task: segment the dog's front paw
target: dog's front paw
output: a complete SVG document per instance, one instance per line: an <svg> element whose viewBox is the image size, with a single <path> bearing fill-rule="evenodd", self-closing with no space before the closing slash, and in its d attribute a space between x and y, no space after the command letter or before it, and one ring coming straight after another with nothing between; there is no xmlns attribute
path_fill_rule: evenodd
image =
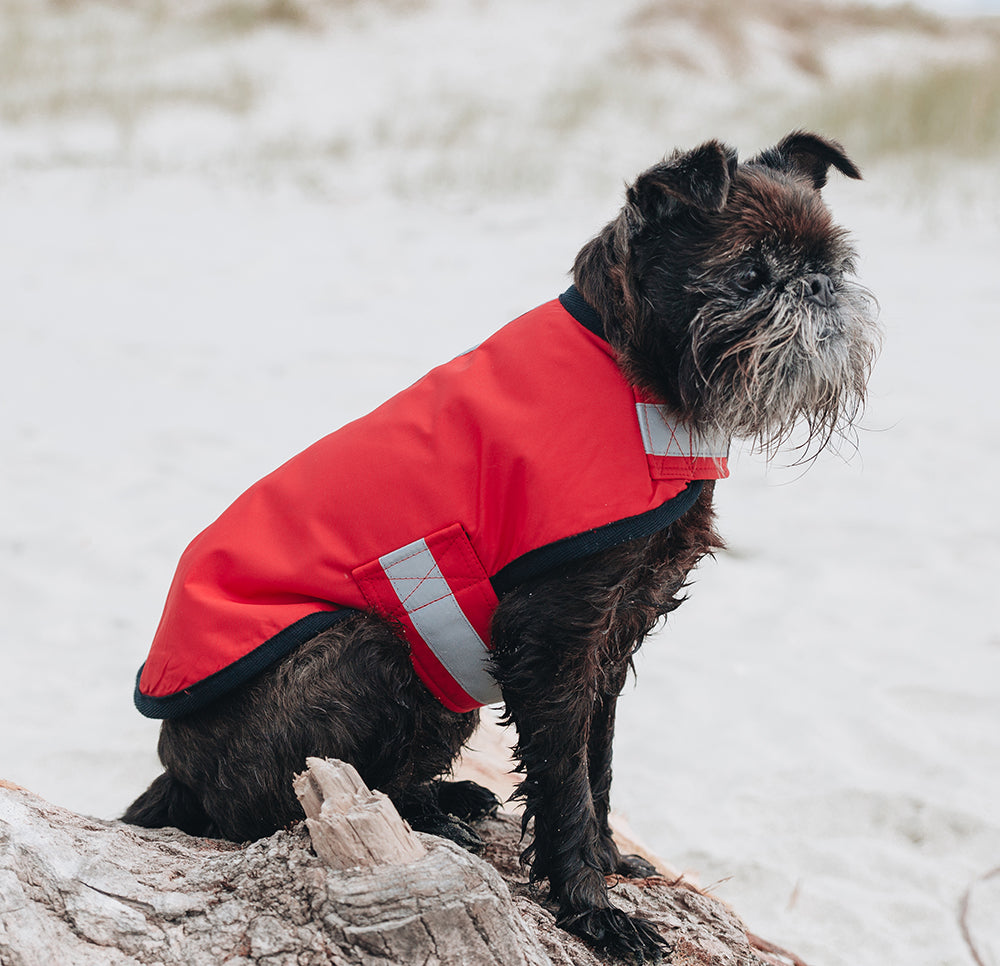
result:
<svg viewBox="0 0 1000 966"><path fill-rule="evenodd" d="M465 780L456 782L440 781L438 788L438 800L442 811L458 817L466 821L470 821L487 816L495 815L500 805L500 800L492 791L472 781Z"/></svg>
<svg viewBox="0 0 1000 966"><path fill-rule="evenodd" d="M559 926L617 957L636 964L659 964L671 947L650 921L641 918L631 917L614 906L561 915L557 922Z"/></svg>

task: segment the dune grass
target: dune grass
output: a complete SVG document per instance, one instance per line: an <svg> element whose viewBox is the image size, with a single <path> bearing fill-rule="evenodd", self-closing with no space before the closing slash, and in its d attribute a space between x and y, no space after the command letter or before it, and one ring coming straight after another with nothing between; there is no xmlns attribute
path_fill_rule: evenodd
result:
<svg viewBox="0 0 1000 966"><path fill-rule="evenodd" d="M154 5L129 7L114 11L96 5L88 9L56 5L49 9L11 0L0 1L0 119L9 123L64 120L88 116L109 120L125 133L152 110L164 106L201 107L239 114L251 109L255 95L255 84L246 73L221 67L195 74L166 76L156 68L164 58L197 47L198 41L180 24L164 30L160 25L161 11Z"/></svg>
<svg viewBox="0 0 1000 966"><path fill-rule="evenodd" d="M855 2L768 0L737 6L726 0L644 0L623 18L620 42L597 51L591 64L541 85L529 98L513 99L475 86L446 86L379 106L366 123L347 129L268 132L240 145L240 164L276 169L306 164L327 168L357 151L407 152L407 178L418 159L441 183L455 183L477 171L476 179L547 187L558 174L557 149L574 143L594 152L591 131L612 131L624 141L654 137L676 144L714 128L733 138L805 125L843 139L856 152L871 159L904 154L983 158L1000 152L1000 18L978 22L949 20L906 6L884 7ZM123 0L115 4L86 0L0 0L0 123L56 124L80 118L99 118L112 124L124 155L142 140L142 121L164 108L198 108L230 115L252 115L264 92L267 74L250 61L229 56L257 29L324 30L345 13L340 29L352 28L363 0ZM829 59L874 35L905 38L916 54L904 73L891 76L862 63L851 82L834 81ZM390 13L427 7L430 0L377 0ZM517 136L520 130L536 130L532 150ZM971 38L979 46L976 60L961 56Z"/></svg>
<svg viewBox="0 0 1000 966"><path fill-rule="evenodd" d="M200 15L202 22L212 29L232 33L245 33L261 27L276 25L306 29L317 29L322 26L324 17L334 11L360 6L363 0L203 0ZM412 9L420 6L423 0L380 0L381 4L393 10Z"/></svg>
<svg viewBox="0 0 1000 966"><path fill-rule="evenodd" d="M734 7L728 0L649 0L628 19L628 55L649 70L666 61L709 78L721 71L750 88L761 57L780 57L803 78L802 91L813 91L797 98L794 84L788 88L784 104L776 100L770 126L805 126L835 134L872 159L899 155L988 158L1000 152L1000 18L951 19L905 4L883 6L825 0L807 4L772 0ZM856 81L832 81L828 60L834 47L877 37L909 39L920 55L909 62L861 66ZM782 39L764 54L757 49L762 36ZM708 47L691 44L692 28ZM772 113L763 107L758 112L763 119Z"/></svg>
<svg viewBox="0 0 1000 966"><path fill-rule="evenodd" d="M704 69L702 49L688 47L685 28L692 28L703 38L711 43L733 74L752 68L761 27L783 37L786 57L793 66L805 74L820 77L824 75L824 54L832 39L881 31L905 32L928 37L943 37L953 29L948 20L908 4L882 6L856 2L834 2L819 0L803 3L798 0L757 0L752 4L734 4L729 0L648 0L627 19L630 55L647 64L666 59L688 69Z"/></svg>
<svg viewBox="0 0 1000 966"><path fill-rule="evenodd" d="M972 63L956 63L925 68L912 77L879 76L823 96L807 111L823 129L834 131L874 159L904 155L940 155L983 159L1000 153L1000 55L988 60Z"/></svg>

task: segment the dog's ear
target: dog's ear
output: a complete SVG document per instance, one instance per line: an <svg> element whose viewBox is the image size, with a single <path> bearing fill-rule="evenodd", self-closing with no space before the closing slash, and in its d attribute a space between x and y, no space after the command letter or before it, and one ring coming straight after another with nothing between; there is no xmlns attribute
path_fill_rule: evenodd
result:
<svg viewBox="0 0 1000 966"><path fill-rule="evenodd" d="M761 165L803 176L812 182L815 189L819 190L826 184L828 169L832 166L848 177L855 179L862 178L859 169L848 157L839 143L804 131L795 131L784 138L774 147L764 151L747 163Z"/></svg>
<svg viewBox="0 0 1000 966"><path fill-rule="evenodd" d="M723 143L712 140L688 152L676 152L669 158L642 173L628 190L626 196L629 219L634 227L658 222L673 215L680 207L688 206L711 212L720 211L725 205L737 163L736 151Z"/></svg>

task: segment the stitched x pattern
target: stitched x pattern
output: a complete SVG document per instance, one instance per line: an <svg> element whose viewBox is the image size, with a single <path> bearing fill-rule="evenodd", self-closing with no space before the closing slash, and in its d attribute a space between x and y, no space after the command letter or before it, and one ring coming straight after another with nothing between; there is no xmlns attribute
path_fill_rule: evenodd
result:
<svg viewBox="0 0 1000 966"><path fill-rule="evenodd" d="M688 458L720 458L728 455L728 440L707 438L694 431L692 427L668 413L664 407L650 403L636 403L636 409L645 451L649 456L668 456Z"/></svg>
<svg viewBox="0 0 1000 966"><path fill-rule="evenodd" d="M383 568L403 606L408 613L452 595L451 590L430 550L424 541L418 541L417 545L412 544L381 559Z"/></svg>

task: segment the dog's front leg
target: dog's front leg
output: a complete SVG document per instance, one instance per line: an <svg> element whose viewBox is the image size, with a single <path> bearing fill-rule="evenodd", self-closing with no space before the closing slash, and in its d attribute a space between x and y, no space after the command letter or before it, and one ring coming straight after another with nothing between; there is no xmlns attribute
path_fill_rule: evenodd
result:
<svg viewBox="0 0 1000 966"><path fill-rule="evenodd" d="M618 696L625 679L625 668L620 675L615 675L609 691L598 698L591 720L588 754L590 785L599 835L598 850L604 872L608 874L615 873L631 877L643 877L657 874L655 867L639 855L621 853L614 841L609 823L610 801L610 791L612 776L612 753L615 715Z"/></svg>
<svg viewBox="0 0 1000 966"><path fill-rule="evenodd" d="M627 915L612 905L607 894L601 825L591 789L590 738L595 716L596 686L599 646L590 634L559 640L527 625L512 638L513 622L494 620L494 659L509 718L517 727L518 741L515 751L525 776L517 793L525 799L524 828L533 820L533 839L522 856L531 866L532 880L548 879L559 908L558 925L616 954L639 961L658 961L666 944L650 923Z"/></svg>

